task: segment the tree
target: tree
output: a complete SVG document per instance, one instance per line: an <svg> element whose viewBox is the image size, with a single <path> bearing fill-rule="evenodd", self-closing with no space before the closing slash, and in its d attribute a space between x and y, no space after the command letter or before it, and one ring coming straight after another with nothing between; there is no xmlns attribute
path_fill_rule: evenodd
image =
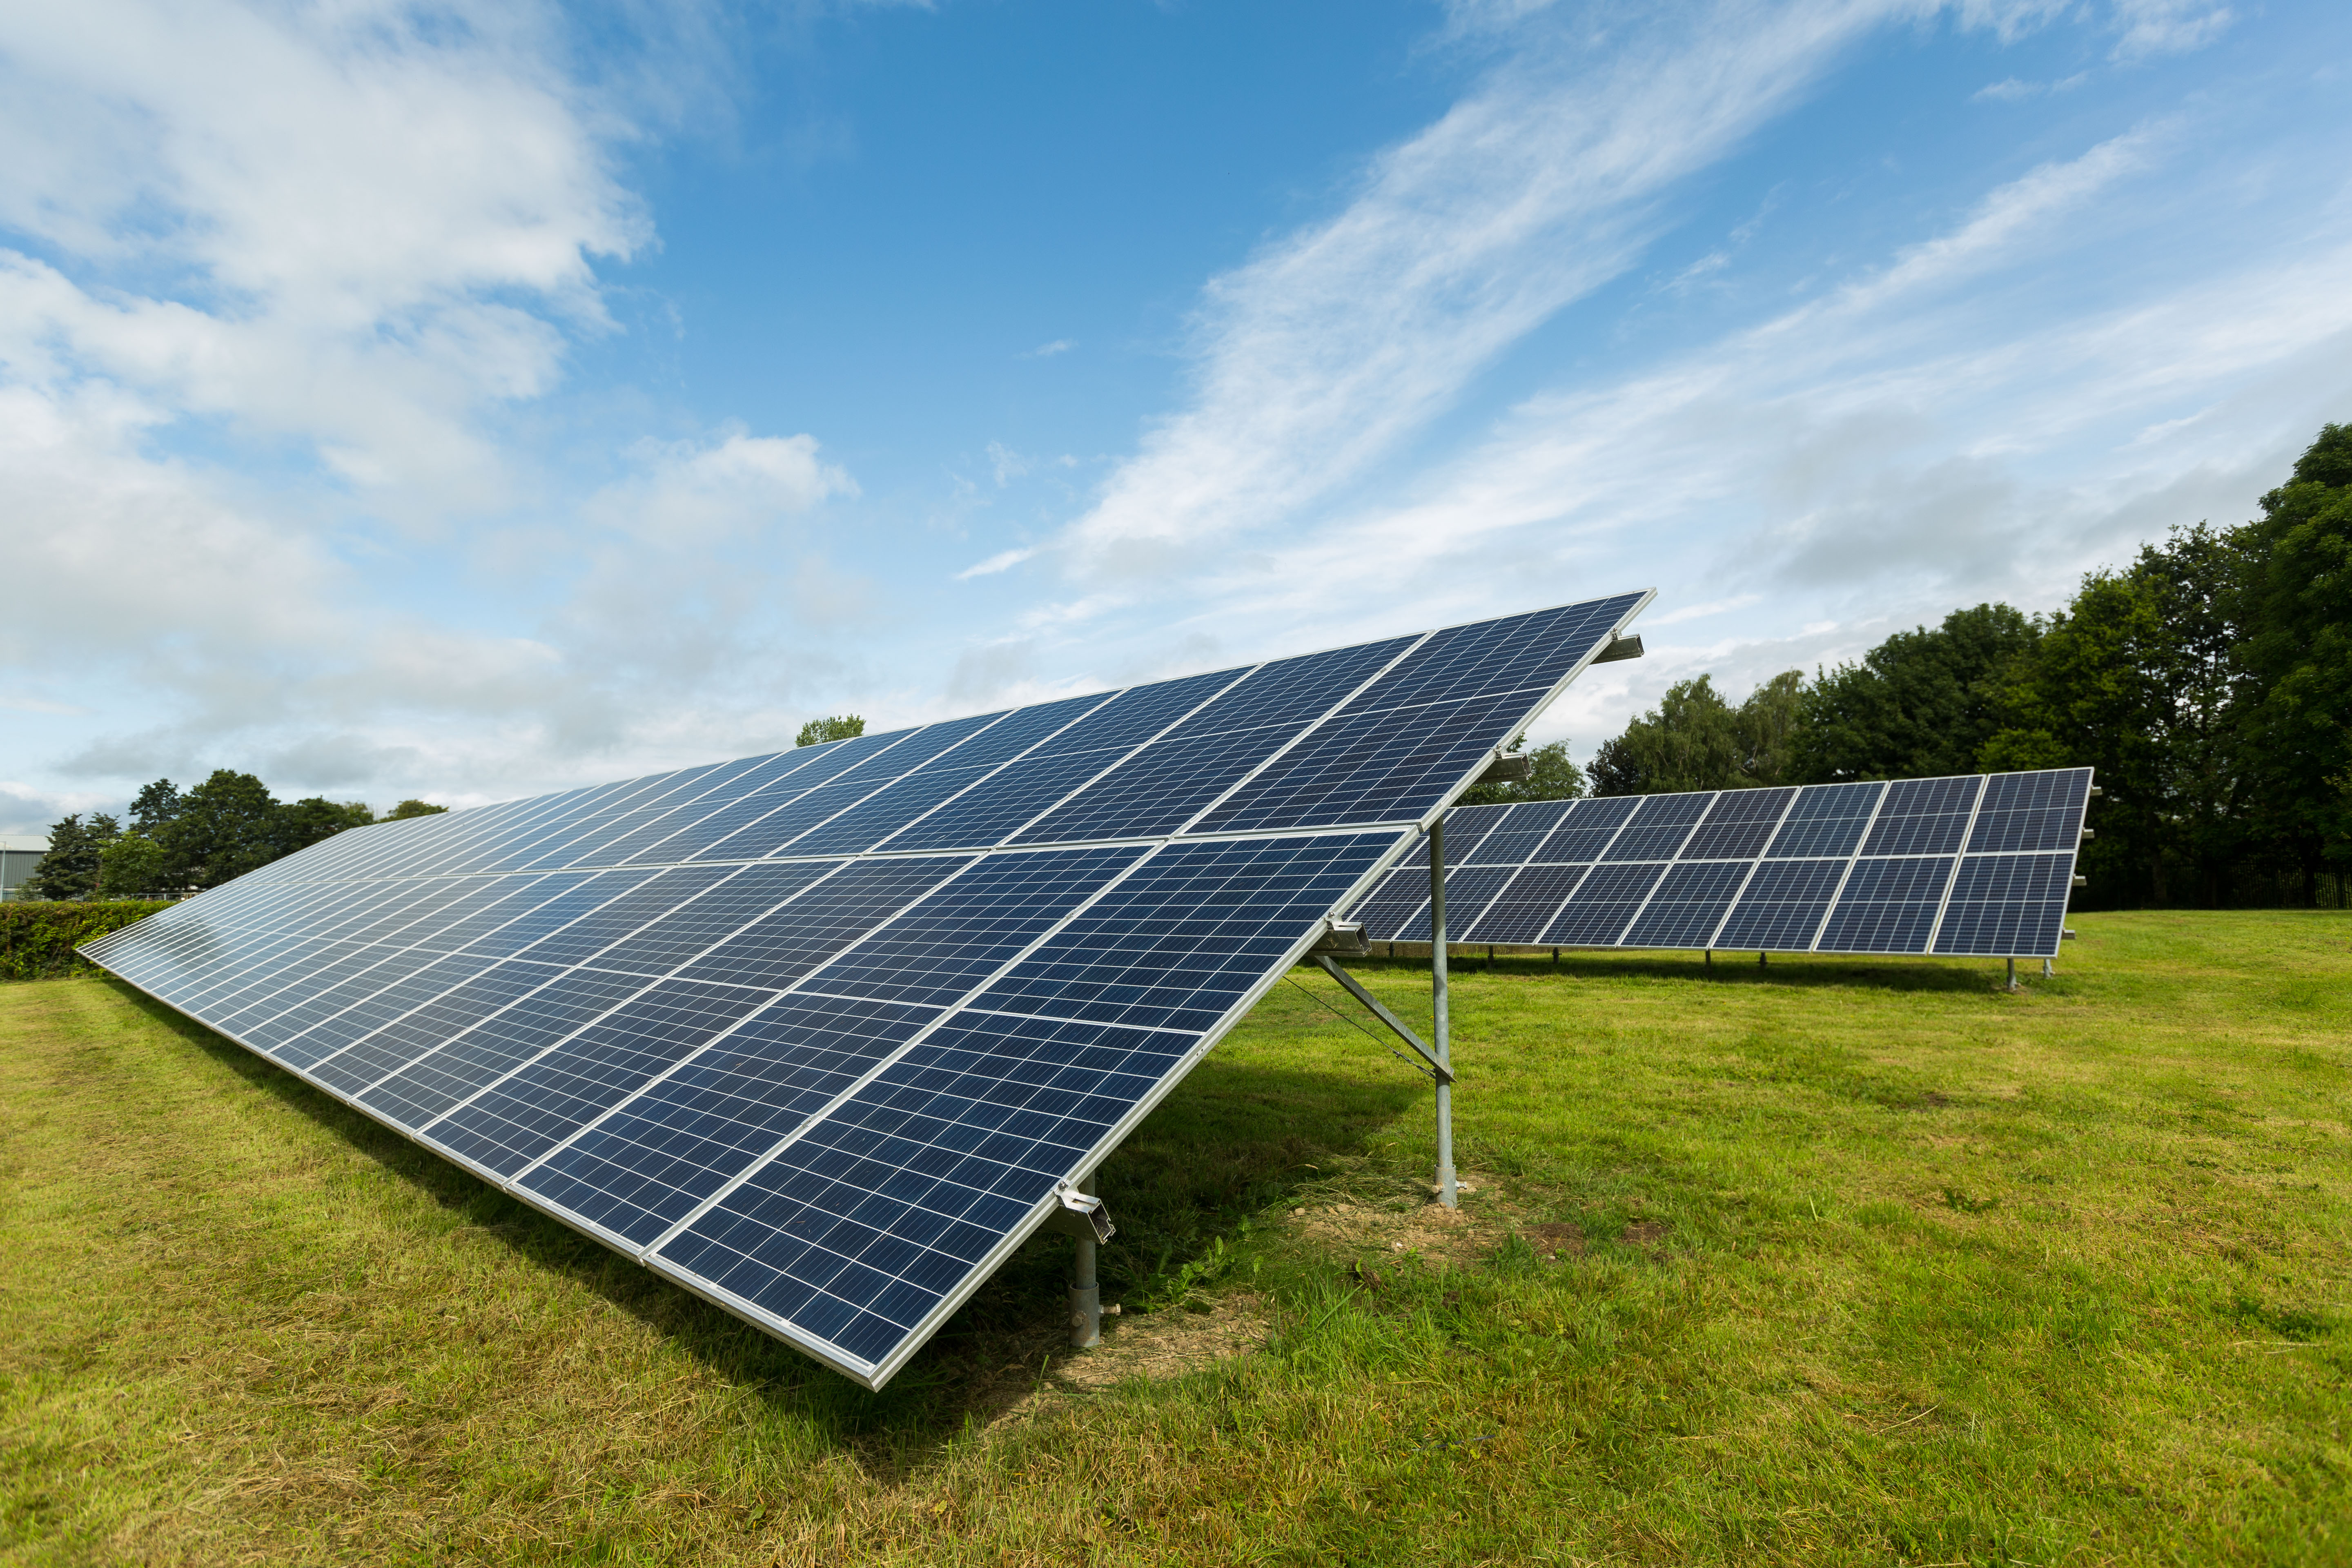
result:
<svg viewBox="0 0 2352 1568"><path fill-rule="evenodd" d="M166 875L174 886L202 889L219 885L279 857L285 826L278 803L261 781L252 775L222 769L184 795L179 812L157 837L166 855Z"/></svg>
<svg viewBox="0 0 2352 1568"><path fill-rule="evenodd" d="M1804 686L1801 671L1780 673L1755 689L1737 710L1728 705L1706 674L1669 688L1659 708L1634 720L1622 735L1603 743L1596 752L1590 772L1594 795L1605 795L1750 787L1780 783L1789 769L1791 744L1797 733Z"/></svg>
<svg viewBox="0 0 2352 1568"><path fill-rule="evenodd" d="M2000 726L1994 698L2011 666L2038 644L2042 623L2004 604L1982 604L1950 613L1937 628L1897 633L1864 655L1862 660L1824 672L1802 692L1790 741L1790 781L1809 783L1958 774L1974 770L1977 753Z"/></svg>
<svg viewBox="0 0 2352 1568"><path fill-rule="evenodd" d="M1548 743L1526 753L1529 767L1528 776L1521 781L1476 785L1464 794L1458 804L1472 805L1515 804L1524 802L1579 798L1586 794L1586 778L1570 757L1566 741Z"/></svg>
<svg viewBox="0 0 2352 1568"><path fill-rule="evenodd" d="M387 813L383 820L388 821L404 820L448 812L449 807L431 804L419 799L411 798L401 801Z"/></svg>
<svg viewBox="0 0 2352 1568"><path fill-rule="evenodd" d="M350 828L369 825L375 820L369 807L362 803L336 803L316 796L278 806L277 854L289 854Z"/></svg>
<svg viewBox="0 0 2352 1568"><path fill-rule="evenodd" d="M2105 901L2166 900L2175 789L2167 745L2174 704L2165 680L2167 626L2163 584L2154 573L2099 570L2087 574L2069 607L2053 616L2033 654L2012 668L1994 704L2005 722L1979 749L1974 763L1988 771L2092 765L2109 798L2100 824L2105 832L2094 858L2105 875Z"/></svg>
<svg viewBox="0 0 2352 1568"><path fill-rule="evenodd" d="M180 793L169 778L162 778L143 787L135 798L129 812L132 831L152 837L166 823L178 815L182 800Z"/></svg>
<svg viewBox="0 0 2352 1568"><path fill-rule="evenodd" d="M134 830L123 833L101 850L101 886L104 896L110 899L151 899L173 897L178 889L171 884L168 858L162 846L150 835Z"/></svg>
<svg viewBox="0 0 2352 1568"><path fill-rule="evenodd" d="M2301 873L2305 903L2315 901L2317 875L2326 861L2352 854L2352 426L2329 423L2297 462L2287 483L2260 498L2263 517L2232 531L2239 564L2239 615L2243 638L2237 651L2246 681L2239 721L2249 778L2248 797L2256 826Z"/></svg>
<svg viewBox="0 0 2352 1568"><path fill-rule="evenodd" d="M121 834L117 819L104 814L94 814L86 825L78 814L70 814L48 829L49 846L35 871L23 885L26 898L54 900L89 899L98 892L103 850Z"/></svg>
<svg viewBox="0 0 2352 1568"><path fill-rule="evenodd" d="M865 721L858 715L842 715L809 721L799 731L795 746L806 746L861 736L865 733Z"/></svg>

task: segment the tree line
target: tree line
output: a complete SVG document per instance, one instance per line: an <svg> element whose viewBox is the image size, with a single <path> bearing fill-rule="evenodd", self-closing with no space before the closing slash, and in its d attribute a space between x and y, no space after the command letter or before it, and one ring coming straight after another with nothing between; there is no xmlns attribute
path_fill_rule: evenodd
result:
<svg viewBox="0 0 2352 1568"><path fill-rule="evenodd" d="M1806 678L1795 669L1773 677L1735 705L1704 675L1671 687L1659 705L1598 748L1580 784L1603 795L2089 765L2105 793L2082 866L2092 883L2085 903L2111 906L2298 901L2339 901L2352 858L2352 426L2329 424L2297 462L2286 482L2259 499L2261 516L2235 528L2179 527L2124 566L2089 572L2066 606L2044 616L1984 603L1888 638L1858 659Z"/></svg>
<svg viewBox="0 0 2352 1568"><path fill-rule="evenodd" d="M142 788L122 819L108 813L71 814L49 828L50 846L25 887L26 897L43 900L177 898L205 889L352 827L444 812L448 808L413 799L402 801L379 819L364 803L336 803L320 796L280 803L257 776L224 769L184 793L166 777Z"/></svg>

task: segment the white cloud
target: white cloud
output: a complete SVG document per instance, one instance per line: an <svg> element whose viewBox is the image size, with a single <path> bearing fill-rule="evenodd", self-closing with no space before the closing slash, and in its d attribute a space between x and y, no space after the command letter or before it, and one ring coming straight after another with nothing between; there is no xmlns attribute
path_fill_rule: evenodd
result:
<svg viewBox="0 0 2352 1568"><path fill-rule="evenodd" d="M0 168L0 221L49 254L0 253L0 311L10 373L40 386L95 376L142 392L174 415L215 417L248 435L305 442L322 467L386 512L415 520L507 500L512 479L479 422L485 408L544 393L561 373L567 333L608 330L590 260L629 256L651 237L642 213L609 173L610 148L629 128L576 96L547 61L553 50L539 12L462 13L426 4L188 6L95 0L16 16L0 62L0 138L16 151Z"/></svg>
<svg viewBox="0 0 2352 1568"><path fill-rule="evenodd" d="M1010 448L998 441L991 440L986 449L990 458L995 482L1000 489L1008 485L1015 479L1027 475L1034 468L1034 460Z"/></svg>
<svg viewBox="0 0 2352 1568"><path fill-rule="evenodd" d="M1376 159L1345 210L1209 284L1202 314L1197 391L1189 406L1155 426L1065 541L1076 568L1086 574L1147 579L1191 549L1297 511L1398 451L1508 343L1633 261L1655 224L1651 204L1673 184L1719 157L1813 80L1843 47L1877 21L1917 6L1845 0L1771 8L1727 3L1672 10L1597 56L1571 44L1516 56L1428 130Z"/></svg>
<svg viewBox="0 0 2352 1568"><path fill-rule="evenodd" d="M1046 358L1059 355L1075 349L1077 345L1074 340L1058 339L1045 343L1024 352L1018 358Z"/></svg>
<svg viewBox="0 0 2352 1568"><path fill-rule="evenodd" d="M583 507L586 518L641 541L679 550L706 546L771 528L835 496L855 496L858 488L845 469L821 460L817 440L805 434L784 437L751 436L739 425L730 425L714 442L646 443L634 452L644 471L600 491Z"/></svg>
<svg viewBox="0 0 2352 1568"><path fill-rule="evenodd" d="M1001 552L966 568L955 574L956 580L961 581L1003 572L1034 557L1037 552L1034 547L1020 547Z"/></svg>
<svg viewBox="0 0 2352 1568"><path fill-rule="evenodd" d="M2128 62L2159 55L2192 52L2215 41L2235 21L2235 14L2229 6L2211 4L2210 0L2115 0L2115 26L2121 35L2112 55L2116 59Z"/></svg>

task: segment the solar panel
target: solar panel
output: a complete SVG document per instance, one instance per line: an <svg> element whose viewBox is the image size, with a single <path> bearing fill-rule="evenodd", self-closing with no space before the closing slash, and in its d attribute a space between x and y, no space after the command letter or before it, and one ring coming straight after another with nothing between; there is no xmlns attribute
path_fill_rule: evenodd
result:
<svg viewBox="0 0 2352 1568"><path fill-rule="evenodd" d="M94 962L421 1143L872 1387L879 1387L1131 1129L1342 910L1416 849L1419 834L1649 601L1639 594L345 833L91 943ZM1529 810L1505 853L1538 855L1576 813ZM1520 874L1516 863L1487 869L1487 902ZM2016 834L2047 804L2020 797Z"/></svg>
<svg viewBox="0 0 2352 1568"><path fill-rule="evenodd" d="M1459 942L1527 945L2052 957L2057 950L2091 787L2091 769L2004 773L1454 808L1446 819L1449 924ZM1372 887L1352 913L1370 941L1429 941L1427 848L1419 847Z"/></svg>

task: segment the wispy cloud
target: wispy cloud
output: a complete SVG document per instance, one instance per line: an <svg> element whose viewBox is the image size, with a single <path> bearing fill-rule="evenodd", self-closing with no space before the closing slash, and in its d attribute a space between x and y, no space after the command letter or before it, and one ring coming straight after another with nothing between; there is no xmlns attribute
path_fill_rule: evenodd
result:
<svg viewBox="0 0 2352 1568"><path fill-rule="evenodd" d="M1038 552L1033 547L1020 547L1001 552L955 574L956 580L962 581L1002 573L1034 557Z"/></svg>
<svg viewBox="0 0 2352 1568"><path fill-rule="evenodd" d="M2120 36L2112 54L2116 59L2128 62L2162 55L2191 52L2212 43L2235 22L2236 14L2231 7L2206 0L2115 0L2115 24Z"/></svg>
<svg viewBox="0 0 2352 1568"><path fill-rule="evenodd" d="M1068 353L1079 345L1073 340L1056 339L1024 352L1016 357L1030 359L1049 358Z"/></svg>
<svg viewBox="0 0 2352 1568"><path fill-rule="evenodd" d="M1153 430L1066 541L1075 568L1087 576L1147 579L1185 552L1308 506L1398 451L1502 350L1560 308L1629 267L1655 226L1654 201L1673 184L1715 160L1806 87L1861 32L1910 5L1833 0L1772 9L1734 3L1673 9L1599 54L1568 43L1518 54L1428 130L1374 161L1345 210L1210 284L1202 313L1196 395Z"/></svg>

